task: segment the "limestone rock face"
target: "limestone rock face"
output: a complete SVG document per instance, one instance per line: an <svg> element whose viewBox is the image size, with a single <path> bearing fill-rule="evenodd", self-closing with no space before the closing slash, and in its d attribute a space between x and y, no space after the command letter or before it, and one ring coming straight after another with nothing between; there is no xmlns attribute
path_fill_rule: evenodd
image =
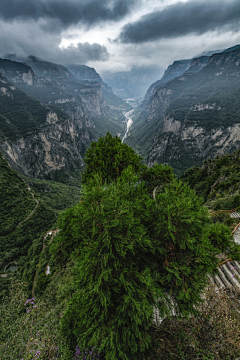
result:
<svg viewBox="0 0 240 360"><path fill-rule="evenodd" d="M0 150L5 158L13 168L28 176L39 178L54 178L58 171L62 171L67 172L76 170L80 168L84 165L83 159L85 152L91 141L95 140L93 130L95 127L93 120L87 114L82 106L77 104L73 108L69 102L65 102L68 112L62 111L60 107L56 107L52 108L29 96L11 83L4 75L0 74Z"/></svg>
<svg viewBox="0 0 240 360"><path fill-rule="evenodd" d="M25 59L19 59L25 62L24 63L7 59L0 59L0 71L11 81L28 94L37 98L45 103L52 104L57 104L61 105L64 111L68 112L69 107L63 106L67 103L74 102L72 109L78 105L82 105L86 113L93 118L100 118L104 116L106 104L102 94L101 85L95 80L100 76L92 69L98 75L94 78L96 83L90 84L89 82L83 83L79 83L69 70L64 66L44 61L33 56L30 56Z"/></svg>
<svg viewBox="0 0 240 360"><path fill-rule="evenodd" d="M95 69L85 65L69 65L68 67L76 79L81 81L82 80L92 82L97 82L100 84L104 83L103 82L100 76L96 71Z"/></svg>
<svg viewBox="0 0 240 360"><path fill-rule="evenodd" d="M57 114L53 112L49 112L46 118L46 122L41 127L39 131L35 131L13 141L6 140L0 144L0 148L4 156L11 166L25 175L37 178L48 178L52 174L58 170L73 171L84 165L83 161L85 146L84 142L89 141L89 134L87 130L83 131L83 123L73 121L73 119L69 118L63 122L59 120ZM92 125L84 123L84 127Z"/></svg>
<svg viewBox="0 0 240 360"><path fill-rule="evenodd" d="M145 101L148 101L155 93L156 92L158 87L163 85L177 77L181 76L189 67L191 63L192 59L187 59L189 60L184 60L174 61L172 65L169 65L162 78L151 85L147 92L145 96Z"/></svg>

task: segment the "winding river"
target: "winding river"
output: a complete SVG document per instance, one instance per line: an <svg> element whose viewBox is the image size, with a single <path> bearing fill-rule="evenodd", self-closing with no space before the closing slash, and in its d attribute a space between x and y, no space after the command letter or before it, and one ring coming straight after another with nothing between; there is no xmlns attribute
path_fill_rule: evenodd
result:
<svg viewBox="0 0 240 360"><path fill-rule="evenodd" d="M125 116L127 120L127 129L125 134L122 140L122 144L124 140L125 139L130 128L133 122L131 116L134 111L134 109L132 109L132 110L126 113L124 113Z"/></svg>

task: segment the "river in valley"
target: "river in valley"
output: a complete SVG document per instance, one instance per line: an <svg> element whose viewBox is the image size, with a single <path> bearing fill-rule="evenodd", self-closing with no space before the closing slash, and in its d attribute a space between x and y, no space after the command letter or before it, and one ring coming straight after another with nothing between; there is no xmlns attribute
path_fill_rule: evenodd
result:
<svg viewBox="0 0 240 360"><path fill-rule="evenodd" d="M132 115L134 111L134 109L130 110L129 112L125 113L124 114L125 118L126 116L127 124L127 129L125 134L122 140L122 144L124 140L125 139L130 128L133 122L132 119Z"/></svg>

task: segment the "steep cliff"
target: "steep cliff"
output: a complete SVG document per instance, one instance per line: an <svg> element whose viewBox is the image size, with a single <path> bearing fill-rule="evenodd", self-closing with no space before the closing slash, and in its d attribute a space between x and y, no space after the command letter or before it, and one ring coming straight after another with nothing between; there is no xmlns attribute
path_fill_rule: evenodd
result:
<svg viewBox="0 0 240 360"><path fill-rule="evenodd" d="M206 158L213 158L217 156L232 152L240 147L240 105L238 100L240 93L240 48L235 50L212 55L209 59L206 66L198 73L188 72L163 86L156 91L149 104L149 114L146 120L157 131L148 155L147 162L149 166L157 162L167 163L172 166L179 175L192 165L200 166Z"/></svg>
<svg viewBox="0 0 240 360"><path fill-rule="evenodd" d="M189 67L186 71L185 73L196 73L200 71L206 66L209 59L209 56L202 56L198 58L194 58L191 62L190 66Z"/></svg>
<svg viewBox="0 0 240 360"><path fill-rule="evenodd" d="M81 81L83 80L91 82L97 82L102 85L103 83L103 81L100 76L96 71L94 68L89 67L85 65L68 65L67 67L76 79Z"/></svg>
<svg viewBox="0 0 240 360"><path fill-rule="evenodd" d="M102 93L103 94L99 96L102 96L106 102L107 105L111 107L111 106L118 107L125 109L129 108L125 101L120 98L113 93L112 88L107 85L102 79L95 69L87 66L85 65L68 65L68 67L72 74L79 82L92 86L98 91L99 83Z"/></svg>
<svg viewBox="0 0 240 360"><path fill-rule="evenodd" d="M169 65L162 78L151 85L146 94L144 100L147 101L152 97L155 92L157 87L162 86L173 79L182 75L189 67L191 63L192 59L187 59L189 60L182 60L174 61L173 64Z"/></svg>
<svg viewBox="0 0 240 360"><path fill-rule="evenodd" d="M74 108L82 106L85 113L87 112L91 118L100 118L105 116L106 105L100 86L92 86L89 84L85 84L79 83L66 67L39 59L33 56L29 56L25 59L19 59L14 55L6 55L6 58L13 60L17 60L16 64L23 60L31 69L35 73L36 81L19 81L23 79L18 79L18 86L24 91L46 103L57 104L61 104L64 111L68 111L69 105L66 109L63 104L74 102L71 112L73 112ZM14 74L14 70L10 69L11 64L6 64L6 60L2 60L0 65L6 76L14 82L18 77ZM15 71L19 71L15 65L14 67Z"/></svg>
<svg viewBox="0 0 240 360"><path fill-rule="evenodd" d="M26 175L41 178L54 178L58 172L65 171L73 171L79 168L83 165L83 157L87 146L94 138L92 130L95 126L93 122L79 109L79 115L76 120L76 110L70 117L57 106L46 106L39 101L27 95L7 79L4 75L0 74L0 148L4 156L14 168Z"/></svg>

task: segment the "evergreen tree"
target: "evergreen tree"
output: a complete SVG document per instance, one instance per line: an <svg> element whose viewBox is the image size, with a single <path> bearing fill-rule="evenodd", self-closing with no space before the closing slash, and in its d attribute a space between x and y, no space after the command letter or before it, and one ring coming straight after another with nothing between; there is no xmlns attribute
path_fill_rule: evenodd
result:
<svg viewBox="0 0 240 360"><path fill-rule="evenodd" d="M219 243L221 243L221 251L229 251L229 242L230 232L223 225L223 233L217 228L212 227L206 208L202 206L202 201L188 185L176 180L159 188L155 194L155 200L149 196L144 180L139 183L139 176L135 174L135 169L131 166L123 171L117 181L107 186L107 180L103 185L102 176L95 174L83 188L82 201L72 209L63 213L59 223L60 233L53 241L51 252L55 254L61 248L61 253L71 255L76 264L74 274L76 293L68 303L68 307L62 319L62 330L72 344L77 343L84 347L95 346L103 352L107 360L120 359L139 359L141 352L146 352L151 346L150 332L154 304L158 307L160 316L170 315L170 309L174 304L177 315L186 317L190 314L199 315L195 308L201 301L201 294L207 284L207 274L217 273L216 265L218 261L215 255L220 252Z"/></svg>
<svg viewBox="0 0 240 360"><path fill-rule="evenodd" d="M87 165L87 167L82 175L82 184L88 185L90 179L94 177L94 174L99 174L101 177L103 182L111 183L116 180L121 175L122 171L130 165L134 167L134 172L139 176L139 181L144 181L149 194L151 195L155 187L158 187L158 191L165 184L173 180L175 176L171 167L167 165L157 164L150 168L146 165L141 163L142 157L138 156L130 146L122 143L120 138L116 136L115 138L108 132L105 137L100 137L98 142L92 142L90 147L86 152L84 160Z"/></svg>
<svg viewBox="0 0 240 360"><path fill-rule="evenodd" d="M84 186L83 201L76 205L71 213L67 211L67 222L63 215L59 224L61 230L57 241L61 241L61 249L67 248L73 239L74 244L72 257L76 260L75 277L75 283L78 289L74 297L69 301L67 310L62 320L62 328L64 333L73 342L80 344L84 348L95 345L104 353L107 359L139 359L139 353L147 350L151 344L151 338L148 332L152 322L153 305L156 297L163 296L161 288L156 285L156 281L152 278L150 268L154 251L146 228L142 222L150 222L152 214L153 201L148 195L143 187L144 183L137 184L138 178L134 173L134 169L130 166L122 172L116 183L106 188L106 181L103 186L99 175L95 175L88 186ZM52 251L56 251L57 244L53 245Z"/></svg>
<svg viewBox="0 0 240 360"><path fill-rule="evenodd" d="M92 177L97 173L101 176L103 182L107 181L107 183L114 181L120 176L123 169L130 165L134 167L135 172L139 172L143 165L140 162L143 158L137 155L131 147L126 144L123 144L118 136L113 137L108 131L105 137L100 137L97 142L92 142L90 147L85 154L84 160L87 166L85 170L82 175L82 184L87 184Z"/></svg>

